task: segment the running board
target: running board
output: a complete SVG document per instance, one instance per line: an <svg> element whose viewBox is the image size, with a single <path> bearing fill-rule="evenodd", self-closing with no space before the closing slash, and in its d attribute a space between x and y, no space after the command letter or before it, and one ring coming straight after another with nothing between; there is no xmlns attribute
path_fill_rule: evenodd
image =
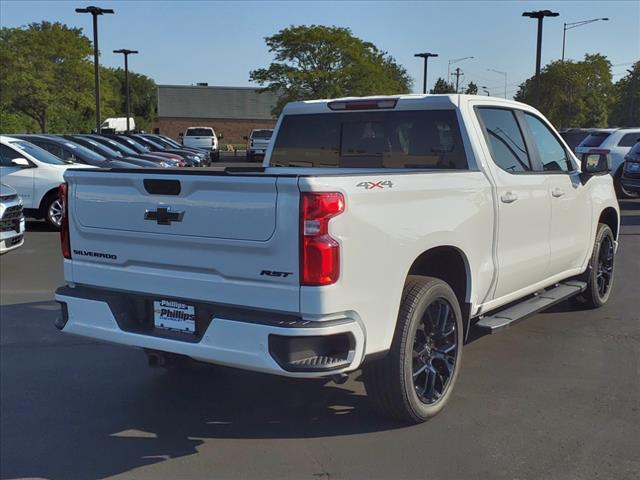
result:
<svg viewBox="0 0 640 480"><path fill-rule="evenodd" d="M498 312L484 316L474 325L487 333L495 333L515 323L565 300L584 291L587 286L586 282L570 280L559 284L549 290L545 290L536 294L530 298Z"/></svg>

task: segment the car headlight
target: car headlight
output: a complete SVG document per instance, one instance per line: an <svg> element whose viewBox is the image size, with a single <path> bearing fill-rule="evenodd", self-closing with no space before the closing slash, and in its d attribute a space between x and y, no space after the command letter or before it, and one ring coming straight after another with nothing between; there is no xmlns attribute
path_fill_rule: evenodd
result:
<svg viewBox="0 0 640 480"><path fill-rule="evenodd" d="M168 163L164 161L161 161L159 165L164 168L168 168L172 166Z"/></svg>

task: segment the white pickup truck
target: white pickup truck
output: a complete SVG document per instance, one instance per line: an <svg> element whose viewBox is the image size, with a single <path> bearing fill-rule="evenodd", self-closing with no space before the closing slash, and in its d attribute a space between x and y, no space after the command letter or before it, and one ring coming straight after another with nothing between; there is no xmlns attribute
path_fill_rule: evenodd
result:
<svg viewBox="0 0 640 480"><path fill-rule="evenodd" d="M612 289L620 214L605 156L587 155L580 164L543 115L525 104L492 98L461 95L408 95L392 97L311 101L288 104L279 120L262 167L188 170L68 170L62 194L66 211L61 230L66 284L55 292L63 310L56 326L65 332L144 349L156 365L181 357L292 377L331 377L338 381L360 367L368 394L386 413L409 422L422 422L440 411L450 397L461 366L463 344L471 327L493 332L572 296L596 308L606 302Z"/></svg>

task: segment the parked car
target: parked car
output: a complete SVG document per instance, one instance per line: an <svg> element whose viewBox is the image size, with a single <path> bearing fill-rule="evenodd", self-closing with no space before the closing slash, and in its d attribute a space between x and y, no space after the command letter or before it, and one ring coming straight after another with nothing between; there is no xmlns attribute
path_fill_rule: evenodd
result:
<svg viewBox="0 0 640 480"><path fill-rule="evenodd" d="M127 132L127 117L117 117L115 118L107 118L102 124L100 128L105 131L111 133L123 133ZM130 117L129 127L129 131L133 131L136 129L135 125L135 121L133 117Z"/></svg>
<svg viewBox="0 0 640 480"><path fill-rule="evenodd" d="M596 308L606 303L612 291L620 214L605 155L590 154L580 163L551 125L537 110L518 102L483 96L451 95L401 96L297 102L285 106L263 168L204 170L164 170L150 181L142 171L133 171L125 178L107 170L69 171L66 177L67 214L62 245L67 285L58 289L55 298L63 307L57 326L64 332L145 349L153 365L168 365L176 355L284 376L343 380L347 374L361 368L367 393L383 412L407 422L421 422L437 414L448 403L461 368L464 342L472 326L493 333L557 302L580 295L582 303Z"/></svg>
<svg viewBox="0 0 640 480"><path fill-rule="evenodd" d="M585 128L568 128L559 130L559 135L563 138L565 142L574 153L576 148L588 135L591 129Z"/></svg>
<svg viewBox="0 0 640 480"><path fill-rule="evenodd" d="M4 254L23 245L24 241L25 223L22 201L16 190L7 185L0 183L0 254Z"/></svg>
<svg viewBox="0 0 640 480"><path fill-rule="evenodd" d="M129 165L134 166L148 168L157 168L159 163L135 157L128 157L124 156L119 152L87 136L77 135L63 135L62 137L91 150L95 153L104 157L111 161L117 161L122 164L122 168L127 168ZM118 168L113 162L109 167L114 168Z"/></svg>
<svg viewBox="0 0 640 480"><path fill-rule="evenodd" d="M128 136L119 134L103 134L104 137L111 139L126 146L140 154L144 154L153 153L156 156L164 157L165 159L169 159L178 163L178 166L183 167L185 166L185 162L182 157L173 153L156 151L157 152L151 152L149 147L134 139Z"/></svg>
<svg viewBox="0 0 640 480"><path fill-rule="evenodd" d="M273 129L253 129L248 137L246 135L243 139L247 140L246 157L248 162L252 161L256 158L263 159L269 145L269 143L273 133Z"/></svg>
<svg viewBox="0 0 640 480"><path fill-rule="evenodd" d="M157 134L138 134L138 136L145 138L158 143L166 149L176 149L192 153L198 155L201 159L202 166L211 164L211 152L203 149L183 146L168 137Z"/></svg>
<svg viewBox="0 0 640 480"><path fill-rule="evenodd" d="M185 132L180 134L182 145L195 148L203 148L211 152L211 161L219 161L220 153L219 155L218 139L222 139L222 135L218 136L212 127L188 127Z"/></svg>
<svg viewBox="0 0 640 480"><path fill-rule="evenodd" d="M28 141L67 162L77 163L94 166L100 168L133 168L137 166L132 163L128 163L121 160L112 160L81 145L64 138L56 136L38 135L13 135L13 137Z"/></svg>
<svg viewBox="0 0 640 480"><path fill-rule="evenodd" d="M625 157L623 172L621 180L622 188L627 195L633 198L640 196L640 141L638 141L631 149Z"/></svg>
<svg viewBox="0 0 640 480"><path fill-rule="evenodd" d="M139 134L125 134L125 136L134 140L140 143L146 147L152 152L171 153L179 156L185 161L185 166L192 167L196 167L203 166L206 156L203 154L191 152L180 148L181 149L168 148L156 140L144 136Z"/></svg>
<svg viewBox="0 0 640 480"><path fill-rule="evenodd" d="M171 159L161 155L155 155L150 152L144 153L139 153L125 144L101 135L91 134L83 134L80 136L86 137L117 151L128 158L134 158L148 160L156 164L156 166L163 167L179 167L179 160Z"/></svg>
<svg viewBox="0 0 640 480"><path fill-rule="evenodd" d="M579 145L576 149L576 153L579 155L590 153L606 155L609 162L617 194L619 198L628 198L632 192L627 192L621 183L622 169L624 158L631 148L640 138L640 128L616 128L614 129L593 129L590 133Z"/></svg>
<svg viewBox="0 0 640 480"><path fill-rule="evenodd" d="M56 229L60 227L62 216L61 204L58 198L58 186L64 182L63 174L69 167L80 168L88 166L65 161L43 149L25 140L0 135L0 181L14 188L22 199L25 215L35 218L43 218L48 224Z"/></svg>

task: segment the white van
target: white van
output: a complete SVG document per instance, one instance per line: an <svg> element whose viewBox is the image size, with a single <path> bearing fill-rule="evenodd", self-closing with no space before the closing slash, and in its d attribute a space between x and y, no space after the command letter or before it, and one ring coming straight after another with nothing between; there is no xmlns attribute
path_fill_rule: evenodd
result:
<svg viewBox="0 0 640 480"><path fill-rule="evenodd" d="M103 122L101 126L101 130L105 130L112 131L112 133L127 133L127 121L126 117L117 117L115 118L108 118ZM135 125L135 121L133 117L130 117L129 120L130 124L129 127L129 131L133 131L136 129Z"/></svg>

